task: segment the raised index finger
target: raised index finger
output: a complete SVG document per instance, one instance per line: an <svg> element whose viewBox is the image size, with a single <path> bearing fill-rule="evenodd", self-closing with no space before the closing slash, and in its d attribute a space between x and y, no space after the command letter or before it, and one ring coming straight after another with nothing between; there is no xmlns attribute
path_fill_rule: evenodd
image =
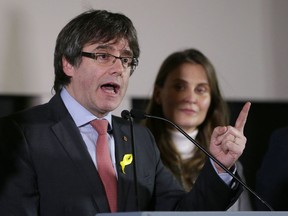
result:
<svg viewBox="0 0 288 216"><path fill-rule="evenodd" d="M245 124L247 119L248 114L250 109L251 104L250 102L246 102L241 111L237 119L235 124L235 128L239 130L243 133Z"/></svg>

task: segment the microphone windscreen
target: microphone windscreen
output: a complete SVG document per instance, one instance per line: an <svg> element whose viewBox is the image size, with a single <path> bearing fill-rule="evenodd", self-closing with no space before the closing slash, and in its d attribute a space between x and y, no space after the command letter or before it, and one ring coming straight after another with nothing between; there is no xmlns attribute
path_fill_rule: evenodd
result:
<svg viewBox="0 0 288 216"><path fill-rule="evenodd" d="M130 118L130 112L127 110L123 110L121 113L121 117L127 120Z"/></svg>
<svg viewBox="0 0 288 216"><path fill-rule="evenodd" d="M148 115L144 112L140 110L132 109L130 112L132 117L134 118L141 119L145 119L147 116Z"/></svg>

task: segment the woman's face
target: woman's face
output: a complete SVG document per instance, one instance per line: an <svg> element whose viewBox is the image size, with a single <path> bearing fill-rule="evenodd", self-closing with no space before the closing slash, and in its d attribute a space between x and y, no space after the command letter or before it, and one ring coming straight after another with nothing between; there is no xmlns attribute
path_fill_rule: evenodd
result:
<svg viewBox="0 0 288 216"><path fill-rule="evenodd" d="M171 121L175 123L187 132L193 131L204 121L208 111L211 102L211 98L210 89L207 77L206 72L202 66L198 64L184 63L170 73L167 77L163 87L155 86L155 99L158 104L162 106L163 112L165 117Z"/></svg>

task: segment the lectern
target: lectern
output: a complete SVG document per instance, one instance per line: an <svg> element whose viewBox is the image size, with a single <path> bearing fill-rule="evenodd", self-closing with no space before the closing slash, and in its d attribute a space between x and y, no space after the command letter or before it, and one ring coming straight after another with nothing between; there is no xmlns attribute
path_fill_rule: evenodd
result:
<svg viewBox="0 0 288 216"><path fill-rule="evenodd" d="M100 213L95 215L98 216L285 216L283 215L288 216L288 211L286 212L282 212L268 211L270 212L262 211L240 211L236 212L222 211L218 211L216 212L131 212L111 213Z"/></svg>

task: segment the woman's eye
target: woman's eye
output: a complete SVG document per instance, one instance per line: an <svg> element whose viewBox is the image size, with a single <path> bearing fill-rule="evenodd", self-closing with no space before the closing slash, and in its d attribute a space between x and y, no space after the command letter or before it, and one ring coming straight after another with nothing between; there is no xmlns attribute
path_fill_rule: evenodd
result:
<svg viewBox="0 0 288 216"><path fill-rule="evenodd" d="M202 94L207 92L209 90L207 88L203 87L199 87L198 89L197 87L197 92Z"/></svg>
<svg viewBox="0 0 288 216"><path fill-rule="evenodd" d="M174 88L179 91L179 90L183 90L184 88L184 86L179 84L180 85L175 85Z"/></svg>

